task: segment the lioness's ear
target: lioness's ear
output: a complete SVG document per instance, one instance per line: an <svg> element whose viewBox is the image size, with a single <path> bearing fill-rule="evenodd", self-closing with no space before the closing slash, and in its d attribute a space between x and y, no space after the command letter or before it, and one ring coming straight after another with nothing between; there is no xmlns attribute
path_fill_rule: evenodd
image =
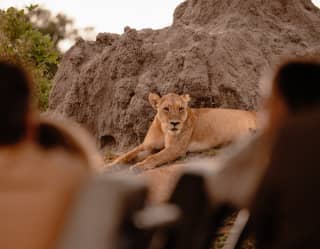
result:
<svg viewBox="0 0 320 249"><path fill-rule="evenodd" d="M149 97L149 102L154 109L157 109L157 106L159 102L160 98L160 96L156 94L152 93L150 93L148 99Z"/></svg>
<svg viewBox="0 0 320 249"><path fill-rule="evenodd" d="M191 99L189 94L184 94L186 95L182 95L182 98L187 104Z"/></svg>

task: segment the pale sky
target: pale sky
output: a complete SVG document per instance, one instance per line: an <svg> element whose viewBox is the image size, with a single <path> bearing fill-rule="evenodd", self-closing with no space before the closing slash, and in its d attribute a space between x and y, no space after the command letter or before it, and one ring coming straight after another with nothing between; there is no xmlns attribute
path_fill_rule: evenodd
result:
<svg viewBox="0 0 320 249"><path fill-rule="evenodd" d="M320 0L312 0L313 3L320 8Z"/></svg>
<svg viewBox="0 0 320 249"><path fill-rule="evenodd" d="M0 7L2 10L11 6L18 7L23 7L32 4L39 4L49 9L54 13L62 12L74 19L76 28L83 28L89 26L93 26L96 32L102 32L123 33L124 26L129 26L136 29L149 28L158 29L169 25L172 23L173 13L176 6L184 0L0 0ZM320 7L320 0L312 0L314 4Z"/></svg>
<svg viewBox="0 0 320 249"><path fill-rule="evenodd" d="M76 21L76 26L81 28L88 26L94 27L97 32L103 32L122 33L125 26L129 26L136 29L149 28L161 28L170 25L172 22L173 13L176 6L184 0L0 0L0 8L6 8L11 6L20 7L31 4L38 4L49 9L54 13L61 12L65 13Z"/></svg>

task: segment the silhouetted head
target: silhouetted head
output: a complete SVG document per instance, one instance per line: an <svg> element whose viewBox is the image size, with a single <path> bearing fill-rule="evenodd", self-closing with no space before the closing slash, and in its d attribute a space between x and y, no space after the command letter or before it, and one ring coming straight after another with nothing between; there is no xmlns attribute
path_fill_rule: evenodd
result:
<svg viewBox="0 0 320 249"><path fill-rule="evenodd" d="M157 117L159 120L163 129L167 131L175 133L179 133L183 127L186 120L187 120L189 107L188 106L190 99L189 95L179 95L172 93L167 94L161 97L153 93L149 93L149 101L152 106L157 112Z"/></svg>
<svg viewBox="0 0 320 249"><path fill-rule="evenodd" d="M274 78L274 87L279 93L286 105L289 112L294 113L304 109L308 109L320 105L320 63L315 61L309 60L292 60L294 61L289 61L280 66L277 71Z"/></svg>
<svg viewBox="0 0 320 249"><path fill-rule="evenodd" d="M0 145L14 144L20 141L26 136L28 128L28 121L30 108L31 90L30 82L28 76L23 69L19 66L9 62L0 61L0 131Z"/></svg>
<svg viewBox="0 0 320 249"><path fill-rule="evenodd" d="M303 58L301 59L296 59L288 60L281 64L275 71L272 82L272 92L269 100L270 104L269 109L270 109L269 126L270 131L278 129L279 125L286 119L288 115L295 114L306 109L312 109L320 105L320 93L319 89L320 85L320 64L318 61L310 59Z"/></svg>

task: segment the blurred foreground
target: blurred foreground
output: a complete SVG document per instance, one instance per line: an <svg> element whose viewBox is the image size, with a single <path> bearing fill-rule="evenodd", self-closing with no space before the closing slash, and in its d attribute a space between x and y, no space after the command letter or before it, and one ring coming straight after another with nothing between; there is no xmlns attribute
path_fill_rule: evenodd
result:
<svg viewBox="0 0 320 249"><path fill-rule="evenodd" d="M8 61L0 61L0 114L2 118L0 126L0 234L0 248L12 249L19 248L37 249L50 248L60 249L145 248L153 249L168 248L211 248L214 240L216 246L222 247L219 235L227 217L236 212L235 221L223 248L240 248L243 241L250 237L255 243L254 248L318 248L320 241L318 234L320 223L320 199L317 191L319 183L318 166L319 162L320 134L317 129L320 125L320 95L318 89L320 78L320 64L316 59L301 58L286 61L276 67L269 83L273 88L265 105L266 121L265 126L253 136L233 146L229 155L214 163L207 159L196 159L186 167L178 164L147 171L127 172L124 165L118 165L118 172L113 172L103 166L103 162L90 137L80 126L60 118L39 116L31 102L32 82L21 67ZM148 196L149 186L145 179L151 180L151 190Z"/></svg>

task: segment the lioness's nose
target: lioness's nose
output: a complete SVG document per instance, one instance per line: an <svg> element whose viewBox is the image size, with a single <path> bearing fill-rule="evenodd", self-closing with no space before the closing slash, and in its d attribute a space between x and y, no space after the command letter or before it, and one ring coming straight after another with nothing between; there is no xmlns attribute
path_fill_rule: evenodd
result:
<svg viewBox="0 0 320 249"><path fill-rule="evenodd" d="M171 125L175 126L180 124L180 122L170 122Z"/></svg>

